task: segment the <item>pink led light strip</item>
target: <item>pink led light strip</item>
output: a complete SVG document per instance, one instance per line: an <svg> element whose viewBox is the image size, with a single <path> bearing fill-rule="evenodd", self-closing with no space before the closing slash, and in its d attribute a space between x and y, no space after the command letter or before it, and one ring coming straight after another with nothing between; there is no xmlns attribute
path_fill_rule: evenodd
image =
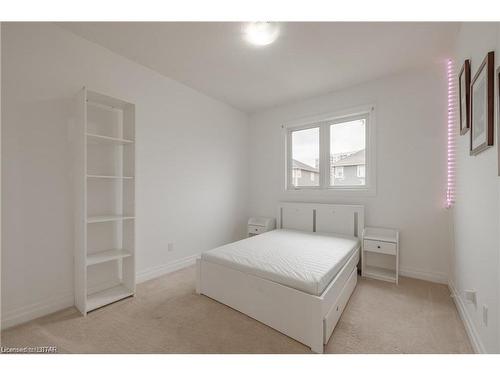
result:
<svg viewBox="0 0 500 375"><path fill-rule="evenodd" d="M455 201L455 159L456 145L455 141L456 135L456 114L457 92L457 84L455 74L455 67L453 62L450 58L447 62L447 75L448 95L447 100L448 118L447 125L448 123L447 134L447 179L446 202L446 207L451 208Z"/></svg>

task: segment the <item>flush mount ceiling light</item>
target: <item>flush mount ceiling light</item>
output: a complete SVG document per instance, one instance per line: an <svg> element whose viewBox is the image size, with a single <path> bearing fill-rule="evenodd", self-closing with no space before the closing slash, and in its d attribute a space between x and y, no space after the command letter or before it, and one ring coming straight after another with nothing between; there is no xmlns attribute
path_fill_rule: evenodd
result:
<svg viewBox="0 0 500 375"><path fill-rule="evenodd" d="M244 35L246 40L253 45L262 46L268 45L274 42L277 38L279 34L279 28L278 24L271 22L253 22L247 24L244 28Z"/></svg>

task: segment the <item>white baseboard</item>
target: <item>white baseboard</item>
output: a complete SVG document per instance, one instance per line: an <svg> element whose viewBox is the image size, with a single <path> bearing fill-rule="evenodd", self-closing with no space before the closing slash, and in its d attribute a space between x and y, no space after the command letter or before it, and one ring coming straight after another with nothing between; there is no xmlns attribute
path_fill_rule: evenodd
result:
<svg viewBox="0 0 500 375"><path fill-rule="evenodd" d="M62 295L40 302L32 304L8 311L2 314L2 322L1 326L3 330L58 311L70 307L74 306L74 296L72 292L68 294ZM162 265L149 268L136 274L137 283L139 283L167 274L194 264L199 254L191 256ZM88 291L91 293L102 289L107 285L98 285ZM116 281L106 286L110 287L116 284Z"/></svg>
<svg viewBox="0 0 500 375"><path fill-rule="evenodd" d="M72 306L74 305L74 297L73 293L66 294L54 297L42 302L35 303L8 311L2 314L2 330L13 326L18 325L43 316L47 315Z"/></svg>
<svg viewBox="0 0 500 375"><path fill-rule="evenodd" d="M178 270L195 264L196 258L200 257L200 254L196 254L169 263L157 266L151 267L145 270L138 272L136 276L136 282L141 283L158 277Z"/></svg>
<svg viewBox="0 0 500 375"><path fill-rule="evenodd" d="M448 284L448 275L443 273L439 273L420 270L408 268L400 268L399 273L400 276L403 276L423 280L443 284Z"/></svg>
<svg viewBox="0 0 500 375"><path fill-rule="evenodd" d="M456 289L451 281L449 281L448 285L452 295L454 301L460 316L464 324L467 334L472 345L474 351L479 354L483 354L487 353L481 340L479 335L476 330L468 312L465 305L460 293Z"/></svg>

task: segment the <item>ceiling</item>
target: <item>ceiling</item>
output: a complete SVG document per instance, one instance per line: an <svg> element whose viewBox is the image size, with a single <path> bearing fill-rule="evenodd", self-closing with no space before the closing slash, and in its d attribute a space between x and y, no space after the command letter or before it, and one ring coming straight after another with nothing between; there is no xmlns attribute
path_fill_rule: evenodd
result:
<svg viewBox="0 0 500 375"><path fill-rule="evenodd" d="M231 22L154 22L148 23L78 22L74 23L58 23L63 27L85 38L180 82L246 112L252 112L289 102L310 97L343 88L390 74L442 61L450 56L458 28L458 23L341 23L337 22L315 23L280 23L281 32L275 43L262 47L254 47L241 38L243 23Z"/></svg>

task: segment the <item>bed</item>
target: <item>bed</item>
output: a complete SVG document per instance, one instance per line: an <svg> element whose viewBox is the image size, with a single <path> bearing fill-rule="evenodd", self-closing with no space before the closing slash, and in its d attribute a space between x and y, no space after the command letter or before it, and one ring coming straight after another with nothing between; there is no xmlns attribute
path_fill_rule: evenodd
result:
<svg viewBox="0 0 500 375"><path fill-rule="evenodd" d="M360 255L360 238L364 224L364 206L282 202L278 208L278 229L204 252L196 263L196 291L231 307L269 326L310 347L313 352L323 353L324 346L328 341L356 285L357 279L357 266Z"/></svg>

